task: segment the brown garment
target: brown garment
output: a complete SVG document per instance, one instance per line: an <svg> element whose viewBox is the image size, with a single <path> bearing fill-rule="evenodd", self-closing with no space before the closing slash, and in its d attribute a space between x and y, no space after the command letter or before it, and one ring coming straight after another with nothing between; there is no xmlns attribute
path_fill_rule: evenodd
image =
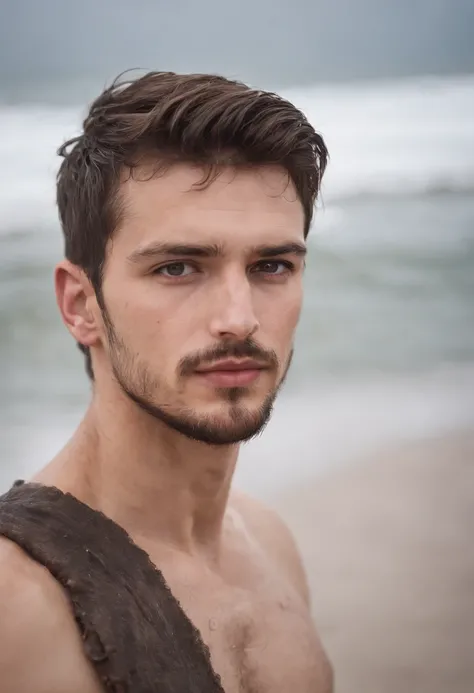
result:
<svg viewBox="0 0 474 693"><path fill-rule="evenodd" d="M56 488L19 481L0 500L0 534L14 542L32 558L45 567L62 586L69 597L77 624L82 636L86 655L94 667L106 691L113 693L224 693L218 676L212 669L208 649L203 642L199 632L190 621L168 587L161 572L152 564L147 554L135 544L123 529L104 515Z"/></svg>

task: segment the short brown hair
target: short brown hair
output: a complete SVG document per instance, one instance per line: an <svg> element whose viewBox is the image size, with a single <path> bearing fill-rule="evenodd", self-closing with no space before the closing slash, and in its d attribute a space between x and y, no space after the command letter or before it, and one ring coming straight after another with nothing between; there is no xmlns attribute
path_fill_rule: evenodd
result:
<svg viewBox="0 0 474 693"><path fill-rule="evenodd" d="M101 300L101 285L107 243L120 221L119 183L124 169L135 170L144 156L155 159L160 168L177 161L203 165L207 171L203 184L211 182L221 164L240 165L276 164L285 168L294 184L305 213L305 234L308 233L328 156L324 141L304 116L293 104L273 93L253 89L240 82L214 75L198 74L181 75L169 72L151 72L134 80L124 81L119 77L94 101L84 122L82 135L66 141L57 152L63 159L57 177L57 202L65 243L65 257L85 271ZM86 355L86 368L92 378L92 370L88 350L79 345Z"/></svg>

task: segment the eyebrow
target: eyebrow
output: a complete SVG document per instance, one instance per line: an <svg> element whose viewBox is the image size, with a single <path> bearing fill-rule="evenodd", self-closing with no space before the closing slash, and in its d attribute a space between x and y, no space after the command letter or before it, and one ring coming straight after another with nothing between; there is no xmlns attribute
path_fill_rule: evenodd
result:
<svg viewBox="0 0 474 693"><path fill-rule="evenodd" d="M134 264L139 262L144 259L152 258L156 256L191 257L201 257L212 258L219 257L224 255L224 250L221 246L214 244L191 245L185 244L157 243L152 243L147 246L134 250L127 258L130 263ZM289 242L278 245L263 245L252 248L251 252L261 258L274 257L291 254L299 256L305 256L307 252L307 247L303 244L295 242Z"/></svg>
<svg viewBox="0 0 474 693"><path fill-rule="evenodd" d="M303 257L307 254L307 249L304 244L293 242L272 246L258 246L252 251L260 257L275 257L277 256L291 254Z"/></svg>

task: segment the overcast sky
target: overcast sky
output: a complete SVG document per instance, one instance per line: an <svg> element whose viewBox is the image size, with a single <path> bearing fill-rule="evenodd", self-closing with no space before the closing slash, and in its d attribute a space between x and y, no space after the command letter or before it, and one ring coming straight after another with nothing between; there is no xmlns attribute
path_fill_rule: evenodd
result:
<svg viewBox="0 0 474 693"><path fill-rule="evenodd" d="M120 71L131 67L217 72L251 81L255 84L278 86L329 80L427 73L474 72L474 0L238 0L231 2L224 0L0 0L0 90L12 84L70 80L79 78L108 80Z"/></svg>

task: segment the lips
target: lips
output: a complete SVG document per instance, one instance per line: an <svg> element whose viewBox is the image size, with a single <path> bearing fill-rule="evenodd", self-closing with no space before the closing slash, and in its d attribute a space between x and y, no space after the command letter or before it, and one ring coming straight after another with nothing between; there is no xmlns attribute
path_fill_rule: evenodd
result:
<svg viewBox="0 0 474 693"><path fill-rule="evenodd" d="M235 372L249 370L261 370L266 367L256 360L247 359L242 361L227 360L219 361L211 366L202 368L197 370L198 373L225 372Z"/></svg>
<svg viewBox="0 0 474 693"><path fill-rule="evenodd" d="M210 384L219 387L240 387L248 385L255 381L266 367L258 361L248 359L243 361L227 360L221 361L208 367L196 370L196 373Z"/></svg>

